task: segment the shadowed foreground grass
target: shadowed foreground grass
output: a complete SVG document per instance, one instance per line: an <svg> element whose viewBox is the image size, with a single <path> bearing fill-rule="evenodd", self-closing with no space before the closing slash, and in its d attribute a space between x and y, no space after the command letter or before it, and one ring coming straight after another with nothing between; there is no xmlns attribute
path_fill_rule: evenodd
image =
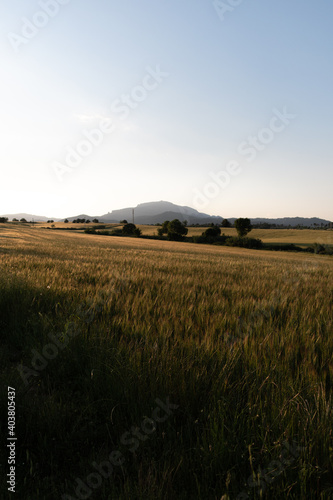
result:
<svg viewBox="0 0 333 500"><path fill-rule="evenodd" d="M325 256L260 252L231 248L205 247L193 244L113 238L18 228L0 232L0 260L1 402L3 444L7 436L7 386L16 387L16 450L17 498L26 500L71 498L122 499L219 499L253 498L327 499L332 497L333 454L332 429L333 338L332 333L333 259ZM7 450L2 446L2 482L0 486L6 499ZM105 463L114 458L112 475Z"/></svg>

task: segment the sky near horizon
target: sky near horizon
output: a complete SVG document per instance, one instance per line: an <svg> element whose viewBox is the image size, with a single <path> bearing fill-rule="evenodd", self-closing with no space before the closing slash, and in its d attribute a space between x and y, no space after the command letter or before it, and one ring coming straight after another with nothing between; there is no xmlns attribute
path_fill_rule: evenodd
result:
<svg viewBox="0 0 333 500"><path fill-rule="evenodd" d="M202 212L223 217L319 217L333 221L333 152L332 148L333 86L333 3L322 0L216 0L161 0L157 1L111 0L4 0L0 6L0 94L1 98L0 159L2 182L0 189L0 214L24 212L51 217L67 217L80 214L101 215L113 210L150 201L164 200L193 207Z"/></svg>

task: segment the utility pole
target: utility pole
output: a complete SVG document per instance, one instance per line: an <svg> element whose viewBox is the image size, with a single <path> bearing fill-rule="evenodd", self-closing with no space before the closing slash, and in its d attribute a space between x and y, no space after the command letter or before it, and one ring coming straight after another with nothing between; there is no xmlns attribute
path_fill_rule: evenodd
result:
<svg viewBox="0 0 333 500"><path fill-rule="evenodd" d="M134 207L132 210L132 222L134 225Z"/></svg>

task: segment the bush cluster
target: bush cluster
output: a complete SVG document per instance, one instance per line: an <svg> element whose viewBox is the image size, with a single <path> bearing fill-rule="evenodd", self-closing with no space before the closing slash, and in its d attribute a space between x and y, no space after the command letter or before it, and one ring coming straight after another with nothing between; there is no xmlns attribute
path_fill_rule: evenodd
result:
<svg viewBox="0 0 333 500"><path fill-rule="evenodd" d="M209 244L230 246L247 248L258 249L263 248L263 242L259 239L249 238L245 237L241 238L237 237L227 236L223 234L219 236L215 236L205 235L206 232L199 236L192 236L192 242L197 243Z"/></svg>

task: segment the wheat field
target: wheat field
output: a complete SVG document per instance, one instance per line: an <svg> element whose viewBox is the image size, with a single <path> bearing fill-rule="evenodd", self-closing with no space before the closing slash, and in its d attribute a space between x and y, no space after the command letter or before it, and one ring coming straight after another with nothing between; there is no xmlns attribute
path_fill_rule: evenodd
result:
<svg viewBox="0 0 333 500"><path fill-rule="evenodd" d="M56 231L7 224L0 228L0 260L1 394L2 409L6 407L7 385L16 388L19 483L17 497L25 500L70 498L129 499L230 499L251 498L328 499L332 496L333 458L332 426L333 340L333 259L329 256L261 251L132 238L97 236L68 231ZM100 481L95 485L97 465L105 462L113 450L122 455L124 461L106 478L98 468ZM157 402L169 399L173 406L164 420L147 430ZM291 232L292 243L310 242L307 231ZM140 427L141 437L133 437L136 427ZM128 446L130 433L134 450ZM257 229L250 236L260 237Z"/></svg>
<svg viewBox="0 0 333 500"><path fill-rule="evenodd" d="M317 243L324 245L333 245L333 230L309 229L253 229L250 234L250 238L260 239L265 243L292 243L298 245L309 245ZM56 222L54 224L48 223L36 223L36 228L45 228L54 226L57 229L69 229L73 228L83 232L86 227L97 227L102 225L109 230L121 228L123 224L109 223L95 223L84 224ZM153 225L137 225L141 230L143 235L157 236L158 227ZM206 228L199 227L188 227L188 236L200 236ZM235 228L222 228L222 233L228 236L237 236L237 232Z"/></svg>

